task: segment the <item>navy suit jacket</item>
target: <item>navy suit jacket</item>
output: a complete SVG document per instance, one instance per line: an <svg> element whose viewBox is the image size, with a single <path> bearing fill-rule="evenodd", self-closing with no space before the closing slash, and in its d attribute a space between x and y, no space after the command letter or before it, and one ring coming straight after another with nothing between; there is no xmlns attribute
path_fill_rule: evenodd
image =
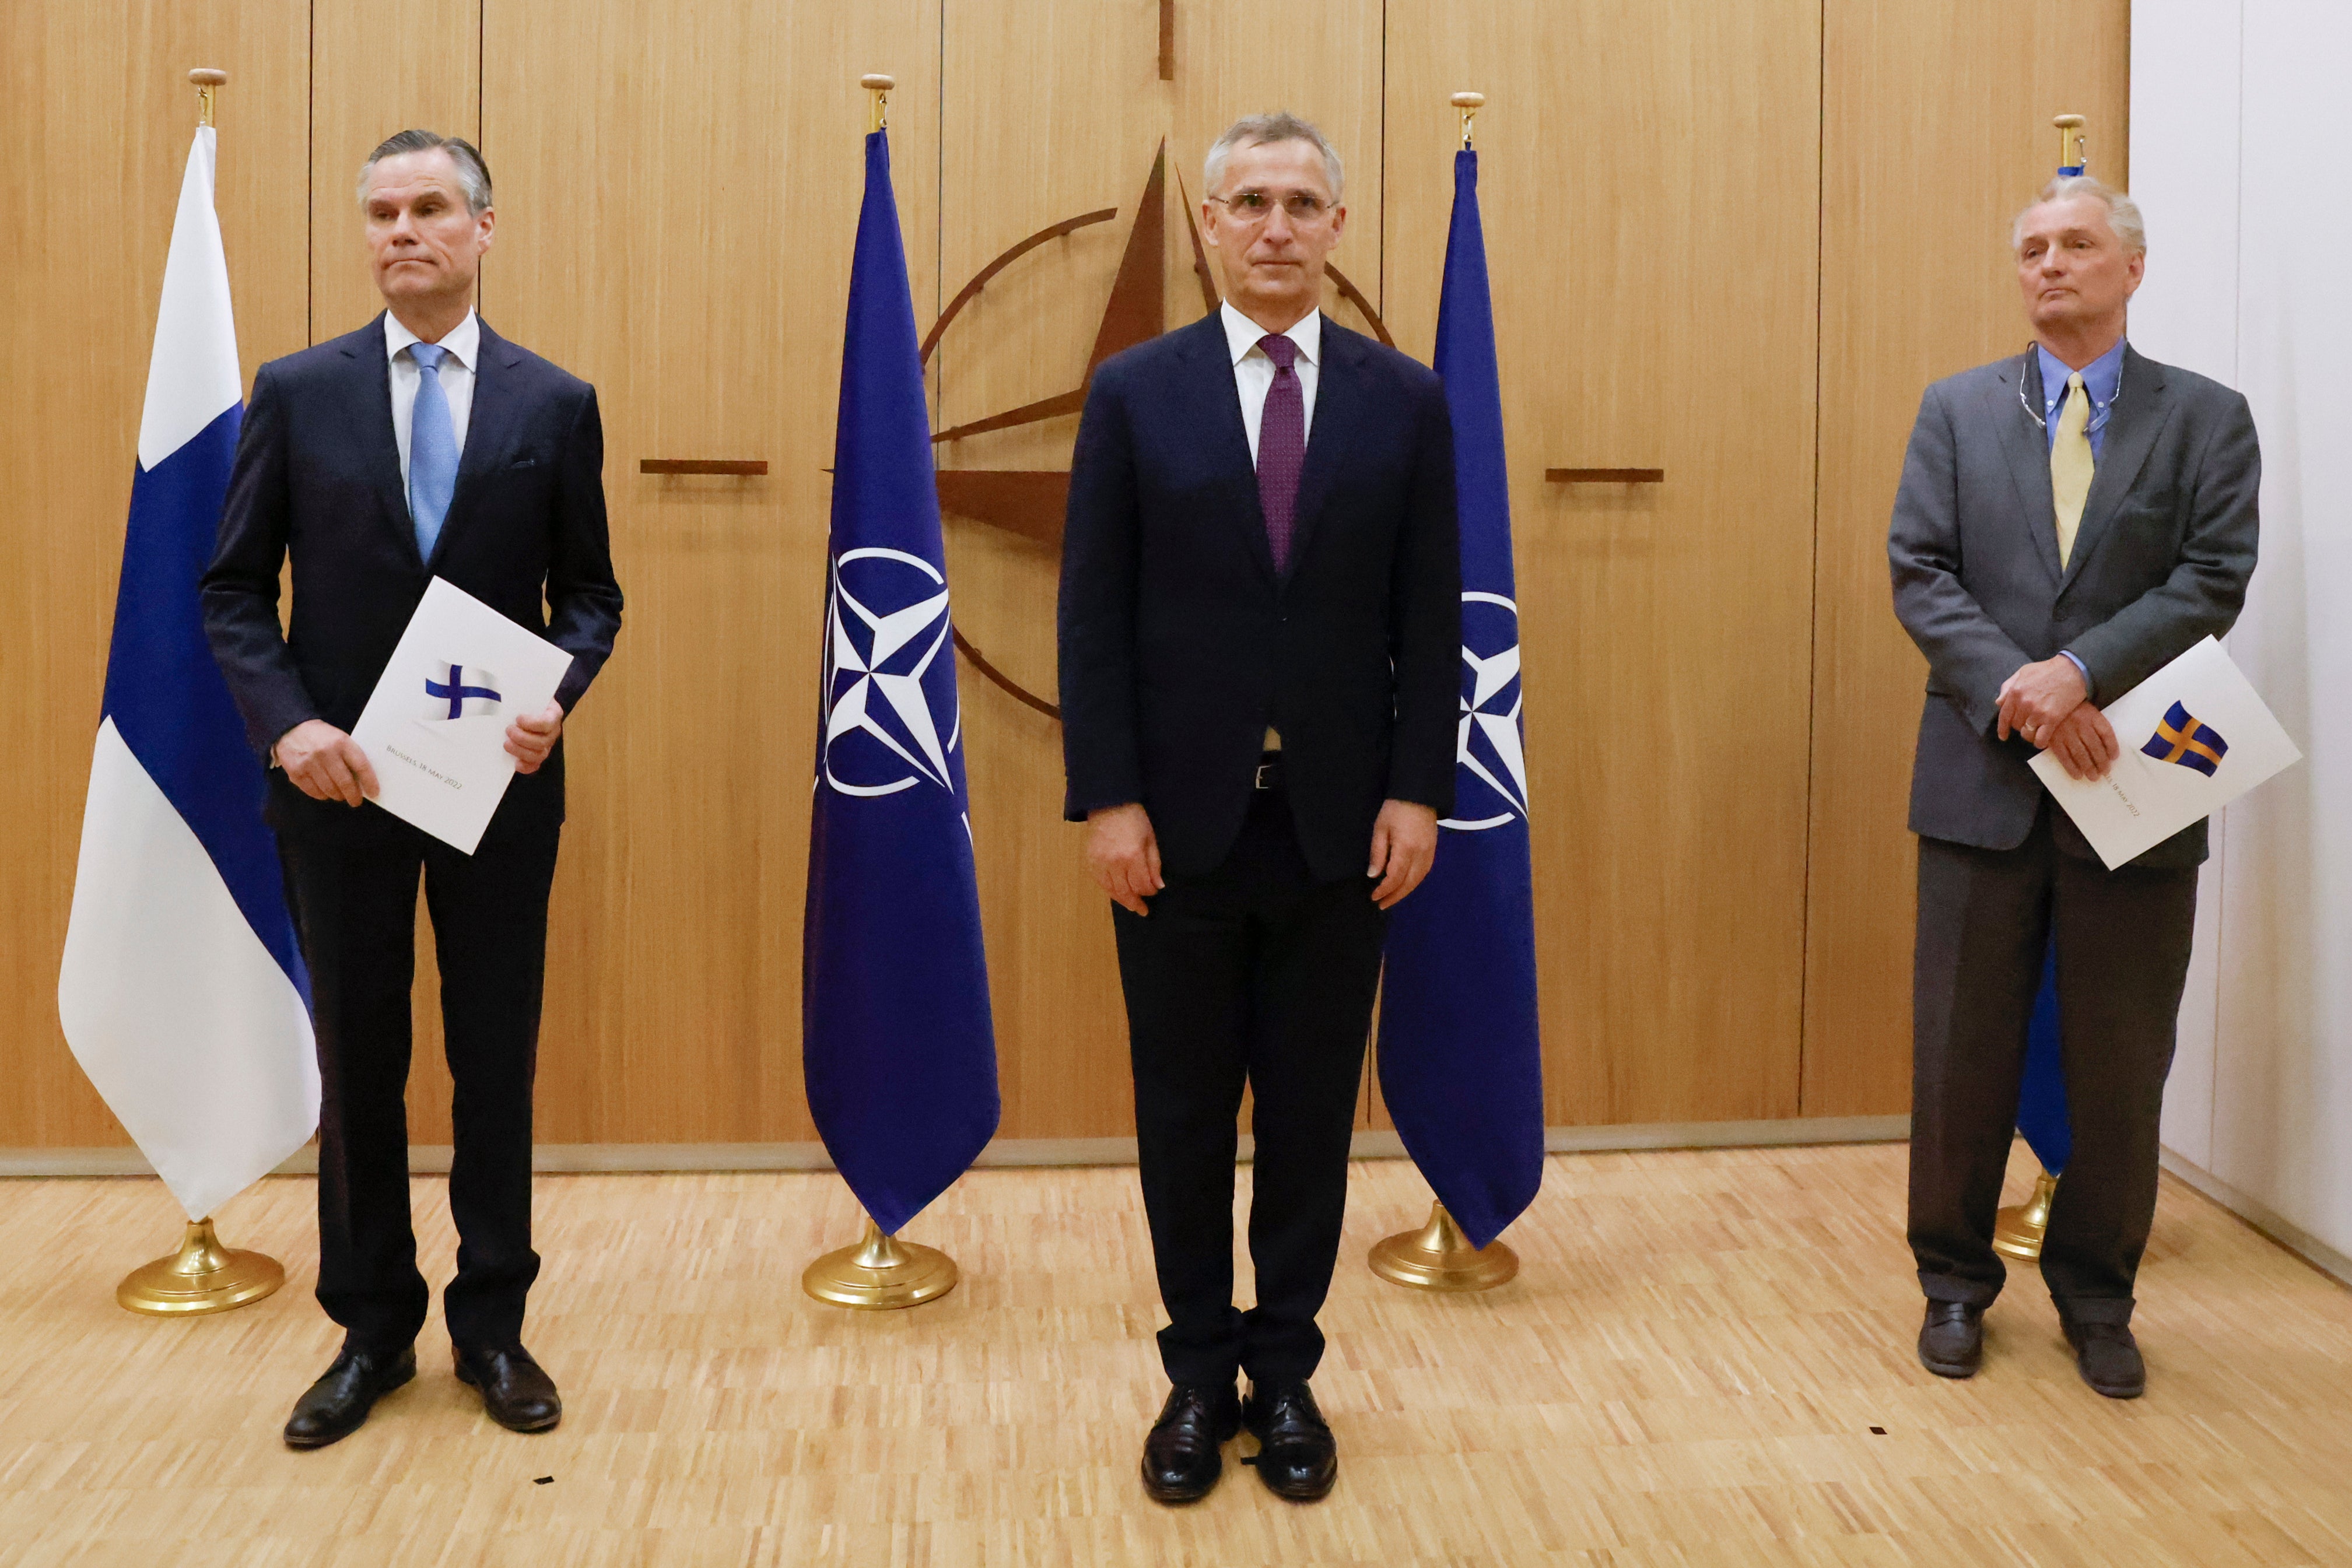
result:
<svg viewBox="0 0 2352 1568"><path fill-rule="evenodd" d="M611 653L623 603L611 562L602 478L603 433L593 388L482 326L468 426L453 497L430 561L420 557L401 476L392 415L383 316L362 329L260 367L245 416L215 549L202 591L206 633L257 751L266 758L287 730L315 717L348 730L357 719L433 576L441 577L573 654L557 698L569 712ZM279 831L378 831L394 821L380 811L312 800L274 771L268 816ZM563 810L562 744L537 773L514 779L488 834L561 823ZM281 566L291 555L291 622L282 635L278 606Z"/></svg>
<svg viewBox="0 0 2352 1568"><path fill-rule="evenodd" d="M1325 319L1318 395L1296 507L1290 571L1276 573L1223 323L1216 313L1104 361L1089 388L1073 462L1059 597L1059 674L1070 821L1101 808L1140 801L1151 816L1165 869L1180 876L1214 870L1240 834L1266 727L1279 730L1298 841L1318 880L1363 876L1377 812L1386 798L1451 810L1460 700L1460 573L1451 421L1438 378L1427 367Z"/></svg>

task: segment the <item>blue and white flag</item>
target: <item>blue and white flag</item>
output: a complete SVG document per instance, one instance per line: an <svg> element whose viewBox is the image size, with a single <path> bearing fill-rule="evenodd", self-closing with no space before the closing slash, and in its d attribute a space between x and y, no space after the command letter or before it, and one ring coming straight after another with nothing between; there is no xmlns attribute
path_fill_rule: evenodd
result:
<svg viewBox="0 0 2352 1568"><path fill-rule="evenodd" d="M241 421L241 382L223 244L214 204L215 131L197 130L173 230L152 357L103 699L58 990L60 1024L79 1064L192 1220L205 1217L299 1148L315 1129L320 1100L307 980L284 896L274 838L262 819L266 779L203 633L198 585L213 550Z"/></svg>
<svg viewBox="0 0 2352 1568"><path fill-rule="evenodd" d="M436 662L425 676L417 716L424 720L438 722L499 714L502 696L497 674L481 666L444 660Z"/></svg>
<svg viewBox="0 0 2352 1568"><path fill-rule="evenodd" d="M1488 1244L1532 1201L1541 1181L1544 1139L1527 781L1507 465L1493 321L1476 191L1476 155L1466 148L1455 155L1455 195L1443 283L1433 363L1444 384L1454 432L1462 566L1464 663L1454 816L1443 821L1436 863L1423 883L1394 910L1387 939L1377 1054L1382 1093L1403 1143L1447 1210L1476 1246Z"/></svg>
<svg viewBox="0 0 2352 1568"><path fill-rule="evenodd" d="M820 713L803 953L803 1070L812 1114L833 1160L877 1226L893 1234L954 1181L994 1134L1001 1107L969 815L944 554L924 382L884 131L866 138L866 185L850 284L836 438Z"/></svg>

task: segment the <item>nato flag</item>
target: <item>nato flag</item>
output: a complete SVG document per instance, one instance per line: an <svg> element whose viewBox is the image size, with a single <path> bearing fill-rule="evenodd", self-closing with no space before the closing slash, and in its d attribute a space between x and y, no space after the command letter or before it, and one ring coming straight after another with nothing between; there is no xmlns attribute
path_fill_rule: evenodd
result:
<svg viewBox="0 0 2352 1568"><path fill-rule="evenodd" d="M1434 364L1444 383L1454 432L1462 560L1464 665L1457 749L1456 816L1443 822L1437 858L1429 877L1394 910L1387 941L1377 1053L1382 1092L1404 1145L1446 1208L1475 1245L1486 1246L1534 1199L1543 1170L1543 1116L1519 658L1504 436L1493 323L1476 191L1476 154L1465 149L1455 155L1455 193L1438 319Z"/></svg>
<svg viewBox="0 0 2352 1568"><path fill-rule="evenodd" d="M816 767L803 947L803 1069L812 1113L832 1158L867 1212L884 1231L895 1233L963 1172L994 1133L999 1114L994 1049L969 815L943 548L922 371L884 131L866 137L866 185L851 277L838 412Z"/></svg>

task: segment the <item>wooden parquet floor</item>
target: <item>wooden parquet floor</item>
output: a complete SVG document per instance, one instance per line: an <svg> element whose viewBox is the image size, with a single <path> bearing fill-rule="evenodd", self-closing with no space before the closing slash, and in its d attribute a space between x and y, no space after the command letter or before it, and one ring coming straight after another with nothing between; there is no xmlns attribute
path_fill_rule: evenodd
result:
<svg viewBox="0 0 2352 1568"><path fill-rule="evenodd" d="M2038 1279L2020 1278L1990 1315L1988 1369L1967 1385L1931 1378L1912 1357L1919 1306L1901 1236L1905 1150L1884 1146L1560 1156L1512 1239L1528 1262L1520 1281L1485 1298L1426 1298L1378 1282L1361 1265L1370 1243L1425 1212L1426 1190L1405 1162L1360 1164L1318 1393L1343 1446L1339 1488L1320 1506L1284 1505L1236 1464L1206 1503L1180 1511L1150 1504L1134 1476L1139 1440L1163 1391L1150 1341L1159 1317L1134 1173L1121 1168L975 1171L909 1230L957 1256L966 1278L948 1299L911 1312L861 1314L817 1305L796 1289L805 1262L854 1237L857 1213L836 1179L819 1174L543 1176L538 1191L542 1274L528 1338L567 1395L562 1428L530 1438L496 1429L450 1374L437 1314L418 1345L423 1373L352 1439L311 1455L284 1450L277 1428L339 1337L312 1301L312 1185L269 1180L221 1217L226 1239L281 1256L289 1286L260 1305L195 1322L142 1321L114 1307L113 1283L177 1230L166 1197L148 1180L21 1180L1 1184L0 1563L177 1565L870 1564L904 1568L1156 1564L2009 1565L2352 1564L2352 1295L2183 1187L2166 1183L2138 1318L2152 1391L2133 1405L2104 1401L2078 1383ZM446 1281L454 1243L440 1181L414 1186L428 1278Z"/></svg>

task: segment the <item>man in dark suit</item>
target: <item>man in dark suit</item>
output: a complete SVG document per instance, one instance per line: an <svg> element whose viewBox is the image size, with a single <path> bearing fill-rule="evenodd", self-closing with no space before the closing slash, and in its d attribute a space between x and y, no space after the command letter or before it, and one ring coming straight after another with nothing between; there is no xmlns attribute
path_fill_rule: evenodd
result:
<svg viewBox="0 0 2352 1568"><path fill-rule="evenodd" d="M1259 1439L1258 1477L1282 1497L1318 1499L1336 1478L1336 1445L1307 1386L1325 1344L1316 1322L1338 1253L1355 1104L1388 910L1427 873L1452 792L1459 689L1459 576L1450 416L1433 373L1318 314L1325 263L1345 224L1339 161L1313 126L1284 113L1238 121L1209 153L1201 217L1227 291L1219 313L1108 361L1091 382L1073 463L1059 610L1060 687L1066 730L1066 816L1087 822L1089 868L1110 896L1130 1031L1141 1180L1168 1324L1159 1342L1172 1391L1144 1447L1146 1488L1163 1502L1202 1497L1221 1474L1220 1445L1244 1423ZM1231 1230L1237 1113L1245 1082L1254 1092L1255 1179L1249 1229L1257 1305L1234 1309Z"/></svg>
<svg viewBox="0 0 2352 1568"><path fill-rule="evenodd" d="M2114 1398L2140 1394L2146 1368L2128 1323L2157 1195L2158 1117L2190 949L2198 866L2208 852L2201 822L2109 873L2027 767L2036 747L2053 751L2073 778L2105 777L2120 746L2101 709L2206 636L2229 631L2256 563L2259 449L2245 400L2218 382L2145 359L2125 342L2126 305L2145 269L2145 231L2129 198L2084 175L2055 181L2014 225L2015 257L2034 346L1928 388L1912 436L1889 535L1895 611L1930 664L1909 813L1919 848L1909 1236L1927 1303L1917 1350L1929 1371L1966 1378L1982 1363L1982 1314L2005 1280L1991 1236L2020 1092L2028 1022L2048 951L2053 944L2073 1151L2048 1223L2040 1265L2085 1382Z"/></svg>
<svg viewBox="0 0 2352 1568"><path fill-rule="evenodd" d="M319 1300L347 1333L341 1353L298 1403L283 1435L297 1448L330 1444L360 1427L379 1396L410 1380L428 1301L410 1222L404 1094L410 1060L415 907L420 869L433 921L455 1104L449 1197L460 1247L444 1306L459 1378L478 1387L489 1415L514 1430L544 1430L561 1418L557 1389L520 1343L526 1294L541 1261L530 1244L532 1092L549 893L563 813L562 727L612 648L623 604L609 557L598 407L593 388L490 331L471 308L480 258L494 235L490 181L478 153L466 142L412 130L382 143L361 172L361 202L384 313L362 329L261 367L252 390L204 601L207 633L257 747L273 767L268 806L310 979L321 1079ZM470 857L364 802L377 789L369 759L349 735L426 588L438 575L574 655L553 704L514 717L505 739L519 773ZM291 552L291 630L280 635L278 574Z"/></svg>

